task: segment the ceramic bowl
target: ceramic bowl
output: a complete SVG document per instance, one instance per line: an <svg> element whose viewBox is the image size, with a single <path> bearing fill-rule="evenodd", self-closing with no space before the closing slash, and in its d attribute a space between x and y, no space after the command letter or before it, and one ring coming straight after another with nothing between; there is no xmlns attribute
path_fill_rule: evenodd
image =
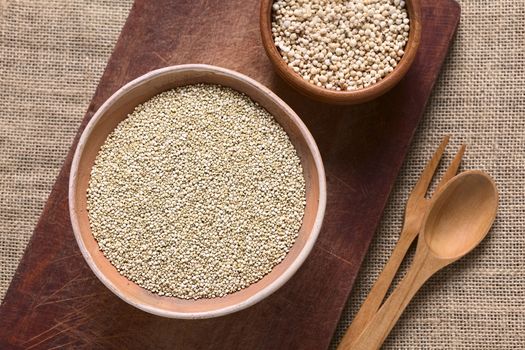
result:
<svg viewBox="0 0 525 350"><path fill-rule="evenodd" d="M128 303L147 312L164 317L188 319L216 317L238 311L259 302L282 286L297 271L312 249L320 230L325 210L326 198L326 188L324 168L317 146L311 134L301 120L290 107L268 89L254 80L234 71L207 65L179 65L152 71L126 84L106 101L94 115L82 134L73 159L69 183L69 206L72 225L78 245L88 265L103 284L119 297ZM306 183L306 207L302 225L297 239L285 259L261 280L240 291L219 298L191 300L156 295L141 287L120 274L99 249L98 245L91 232L86 206L87 200L86 192L95 158L106 139L116 126L132 112L137 105L164 91L180 86L195 83L207 83L223 85L246 94L272 114L288 134L301 160Z"/></svg>

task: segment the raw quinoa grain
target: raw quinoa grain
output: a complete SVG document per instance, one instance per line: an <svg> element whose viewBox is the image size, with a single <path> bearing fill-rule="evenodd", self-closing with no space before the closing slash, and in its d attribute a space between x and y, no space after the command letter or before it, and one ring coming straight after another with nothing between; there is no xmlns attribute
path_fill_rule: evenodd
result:
<svg viewBox="0 0 525 350"><path fill-rule="evenodd" d="M301 225L305 207L305 183L299 158L285 131L266 110L246 96L229 88L214 85L198 84L180 87L160 94L139 106L110 134L96 158L88 188L88 209L91 228L101 250L122 275L154 293L188 299L220 297L246 287L268 274L276 264L282 261L294 243Z"/></svg>

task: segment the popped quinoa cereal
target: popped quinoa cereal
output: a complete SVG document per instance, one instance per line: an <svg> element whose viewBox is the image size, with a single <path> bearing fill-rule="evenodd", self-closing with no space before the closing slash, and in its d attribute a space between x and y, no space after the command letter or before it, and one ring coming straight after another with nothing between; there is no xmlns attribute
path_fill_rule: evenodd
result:
<svg viewBox="0 0 525 350"><path fill-rule="evenodd" d="M87 205L91 228L102 252L123 276L154 293L188 299L221 297L255 283L271 271L274 266L283 260L297 238L305 208L305 181L300 160L286 132L265 109L245 95L226 87L206 84L196 84L176 88L155 96L135 109L108 137L96 157L87 191Z"/></svg>
<svg viewBox="0 0 525 350"><path fill-rule="evenodd" d="M275 44L283 59L294 71L307 81L320 87L337 91L352 90L368 87L380 81L395 68L403 56L410 28L405 1L399 0L278 0L272 4L272 33Z"/></svg>

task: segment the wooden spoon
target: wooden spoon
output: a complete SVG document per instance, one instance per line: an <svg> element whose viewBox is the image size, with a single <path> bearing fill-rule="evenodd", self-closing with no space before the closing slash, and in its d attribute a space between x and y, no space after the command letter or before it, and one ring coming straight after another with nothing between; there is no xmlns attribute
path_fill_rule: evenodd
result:
<svg viewBox="0 0 525 350"><path fill-rule="evenodd" d="M407 201L405 212L405 217L399 239L394 248L388 260L369 293L338 346L337 350L349 350L350 346L362 332L382 305L389 288L396 274L410 247L417 237L430 204L431 200L426 198L429 187L449 140L448 134L443 140L431 159L421 174ZM438 184L435 193L456 175L466 146L464 144L458 152Z"/></svg>
<svg viewBox="0 0 525 350"><path fill-rule="evenodd" d="M468 253L479 244L488 232L495 218L498 204L498 193L494 182L491 177L480 171L467 171L453 178L436 194L431 203L431 207L424 219L414 259L408 272L398 286L371 320L361 334L349 347L353 350L364 350L379 349L412 298L422 285L436 272L459 259Z"/></svg>

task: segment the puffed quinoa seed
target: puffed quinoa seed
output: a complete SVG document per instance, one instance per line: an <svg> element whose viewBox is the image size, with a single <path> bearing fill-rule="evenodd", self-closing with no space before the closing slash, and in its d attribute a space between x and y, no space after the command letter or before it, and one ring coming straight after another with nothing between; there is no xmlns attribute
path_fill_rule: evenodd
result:
<svg viewBox="0 0 525 350"><path fill-rule="evenodd" d="M284 61L305 80L320 87L337 91L352 90L368 87L380 81L395 68L403 56L409 33L409 21L404 0L278 0L273 3L272 12L272 33L274 41Z"/></svg>
<svg viewBox="0 0 525 350"><path fill-rule="evenodd" d="M240 290L261 279L282 261L297 238L305 208L305 183L300 160L286 133L268 112L245 95L228 88L215 85L198 84L181 87L159 94L136 108L109 136L97 156L92 171L87 193L89 218L92 231L103 253L124 277L159 295L190 299L219 297Z"/></svg>

